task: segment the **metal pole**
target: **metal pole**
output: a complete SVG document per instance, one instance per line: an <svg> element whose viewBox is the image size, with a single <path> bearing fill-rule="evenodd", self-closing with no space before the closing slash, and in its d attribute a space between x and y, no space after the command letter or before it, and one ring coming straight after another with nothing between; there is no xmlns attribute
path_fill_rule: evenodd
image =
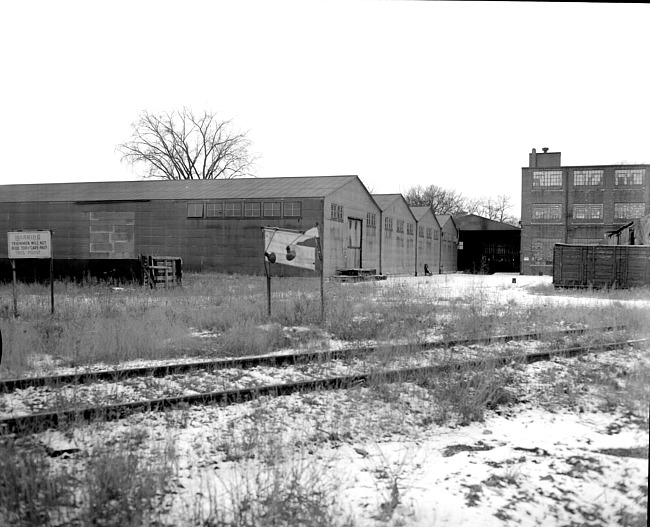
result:
<svg viewBox="0 0 650 527"><path fill-rule="evenodd" d="M13 299L14 317L18 317L17 303L16 280L16 273L15 260L11 259L12 272L13 276Z"/></svg>
<svg viewBox="0 0 650 527"><path fill-rule="evenodd" d="M270 267L270 263L264 262L265 267L267 282L267 302L268 316L271 317L271 284Z"/></svg>
<svg viewBox="0 0 650 527"><path fill-rule="evenodd" d="M322 248L321 241L321 230L318 222L316 225L318 229L318 236L317 240L318 250L320 265L320 285L321 307L321 320L325 322L325 312L324 289L324 261Z"/></svg>
<svg viewBox="0 0 650 527"><path fill-rule="evenodd" d="M50 273L51 295L51 314L54 314L54 291L53 270L53 257L51 257L50 260Z"/></svg>

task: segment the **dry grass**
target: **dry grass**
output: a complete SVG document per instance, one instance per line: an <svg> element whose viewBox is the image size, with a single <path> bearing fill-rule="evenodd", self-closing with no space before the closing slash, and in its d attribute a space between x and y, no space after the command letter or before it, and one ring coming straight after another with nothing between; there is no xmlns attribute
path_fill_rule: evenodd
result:
<svg viewBox="0 0 650 527"><path fill-rule="evenodd" d="M209 330L217 335L211 342L210 354L251 355L283 347L288 341L283 326L308 326L308 341L335 339L381 343L373 359L376 368L395 359L394 341L418 344L432 333L453 339L537 330L629 324L629 336L647 329L647 308L625 305L624 300L650 297L645 291L613 291L619 301L605 306L557 306L544 310L543 301L526 306L514 301L490 302L488 291L477 287L468 293L443 298L423 290L415 293L401 284L327 284L326 321L321 321L317 279L274 279L273 317L267 318L264 278L187 274L183 288L151 291L130 285L118 292L107 286L56 283L56 314L49 315L49 289L37 286L19 285L20 319L10 317L10 308L0 309L4 354L0 374L24 374L43 364L77 366L100 363L114 364L138 358L164 358L203 352L188 336L194 330ZM179 464L174 444L151 441L146 430L136 429L120 437L99 440L92 449L73 454L80 463L53 463L51 455L37 442L4 438L0 444L0 523L11 525L161 525L169 483ZM263 410L257 416L221 431L217 447L224 461L238 464L238 473L218 492L211 483L188 519L195 525L214 526L351 524L341 516L334 482L320 478L322 467L314 464L292 443L282 443L283 431L269 428ZM367 389L349 392L351 397L382 401L387 410L370 422L352 414L339 415L335 421L316 424L308 440L340 443L361 427L365 437L374 438L403 429L405 416L422 429L451 422L462 424L483 420L487 410L532 396L519 364L501 370L485 363L482 367L457 371L438 379L422 378L394 384L373 381ZM588 392L601 410L624 409L648 430L650 368L646 364L628 371L613 363L608 369L577 359L566 376L549 375L536 394L541 404L580 408ZM376 517L386 522L408 489L402 480L399 463L374 470L384 496ZM169 428L188 427L188 417L181 410L168 419ZM515 482L518 476L515 466L500 476ZM1 286L2 298L12 298L8 286ZM415 397L403 398L406 390ZM628 517L623 524L636 524Z"/></svg>

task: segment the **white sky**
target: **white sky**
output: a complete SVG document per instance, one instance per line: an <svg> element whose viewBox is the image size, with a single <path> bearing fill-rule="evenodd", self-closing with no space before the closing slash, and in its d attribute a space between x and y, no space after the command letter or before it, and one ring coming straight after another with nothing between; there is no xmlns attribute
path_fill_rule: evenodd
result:
<svg viewBox="0 0 650 527"><path fill-rule="evenodd" d="M184 105L198 111L210 108L248 133L259 156L258 177L356 174L376 193L406 192L411 186L435 184L471 197L512 195L514 213L519 215L521 170L532 148L561 151L563 165L650 162L650 44L647 31L650 21L650 4L508 2L310 1L120 1L35 1L3 2L0 11L1 184L133 180L139 176L123 163L114 147L130 137L130 126L142 110L167 111Z"/></svg>

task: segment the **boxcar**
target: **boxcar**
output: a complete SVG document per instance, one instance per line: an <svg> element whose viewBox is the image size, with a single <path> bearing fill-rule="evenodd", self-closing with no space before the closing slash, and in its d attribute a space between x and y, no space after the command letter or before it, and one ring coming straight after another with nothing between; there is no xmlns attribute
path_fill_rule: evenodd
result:
<svg viewBox="0 0 650 527"><path fill-rule="evenodd" d="M557 287L593 287L602 288L609 287L622 288L639 287L650 284L650 245L637 245L633 246L619 245L582 245L556 244L554 248L553 267L553 285Z"/></svg>

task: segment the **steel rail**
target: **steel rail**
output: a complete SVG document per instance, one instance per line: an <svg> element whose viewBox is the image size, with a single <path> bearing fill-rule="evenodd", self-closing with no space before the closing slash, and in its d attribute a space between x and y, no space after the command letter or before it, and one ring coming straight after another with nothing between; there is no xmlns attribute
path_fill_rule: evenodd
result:
<svg viewBox="0 0 650 527"><path fill-rule="evenodd" d="M378 371L348 376L341 376L305 381L212 392L183 396L161 398L57 412L41 413L0 420L0 436L11 434L18 436L34 434L52 428L99 420L108 421L120 419L137 412L158 411L175 408L181 405L213 404L228 405L246 402L265 396L289 395L298 392L306 392L322 390L345 389L366 384L370 382L397 382L428 375L434 375L456 371L461 371L479 367L501 367L509 364L524 363L528 364L558 357L573 357L589 353L603 352L621 347L649 343L650 337L605 344L590 345L509 356L502 356L483 360L477 359L430 366Z"/></svg>
<svg viewBox="0 0 650 527"><path fill-rule="evenodd" d="M195 362L98 371L0 380L0 394L33 387L52 386L68 384L83 384L101 381L118 381L126 378L151 376L160 377L176 374L185 374L193 371L204 370L210 371L231 368L247 369L259 366L275 366L279 367L322 360L333 360L370 355L384 346L375 345L347 349L272 355L266 355L226 359L215 359ZM425 344L406 344L390 345L391 349L398 351L424 351L449 347L501 342L556 338L591 333L603 333L624 330L626 325L597 328L586 328L562 330L549 332L534 332L512 335L503 335L465 339L457 339Z"/></svg>

